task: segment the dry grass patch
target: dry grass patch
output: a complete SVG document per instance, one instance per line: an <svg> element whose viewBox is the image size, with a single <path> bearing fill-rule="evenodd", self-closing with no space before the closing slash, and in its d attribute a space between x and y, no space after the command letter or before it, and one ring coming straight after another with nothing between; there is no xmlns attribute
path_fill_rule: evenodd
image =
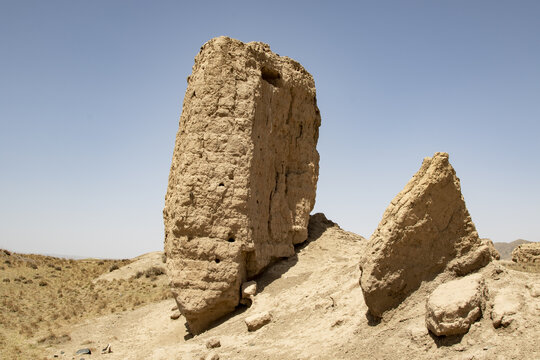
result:
<svg viewBox="0 0 540 360"><path fill-rule="evenodd" d="M520 271L524 272L533 273L540 273L540 263L518 263L511 261L504 261L503 264L506 267L512 270Z"/></svg>
<svg viewBox="0 0 540 360"><path fill-rule="evenodd" d="M58 330L91 317L134 309L143 305L171 297L167 279L159 269L148 270L138 278L127 280L99 281L95 284L91 282L100 275L128 264L132 260L109 260L93 259L75 260L36 255L17 254L0 249L0 359L23 358L42 358L39 354L43 354L42 347L58 344L69 340L69 333Z"/></svg>

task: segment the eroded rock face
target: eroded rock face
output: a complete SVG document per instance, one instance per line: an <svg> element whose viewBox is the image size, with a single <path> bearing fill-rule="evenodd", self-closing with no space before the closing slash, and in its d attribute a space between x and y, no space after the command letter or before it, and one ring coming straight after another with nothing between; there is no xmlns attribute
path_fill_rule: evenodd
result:
<svg viewBox="0 0 540 360"><path fill-rule="evenodd" d="M519 263L535 263L540 264L540 243L528 243L526 244L522 244L515 248L512 252L512 261Z"/></svg>
<svg viewBox="0 0 540 360"><path fill-rule="evenodd" d="M484 309L487 296L487 290L481 274L475 274L447 282L438 286L428 298L426 305L426 327L437 336L447 336L463 334L468 331L472 323L480 318Z"/></svg>
<svg viewBox="0 0 540 360"><path fill-rule="evenodd" d="M378 227L370 239L360 263L362 271L360 281L365 301L371 314L379 318L386 311L396 306L412 292L419 287L422 281L430 280L443 271L451 271L458 275L467 274L487 264L492 258L493 248L489 241L481 241L465 205L461 192L459 180L448 160L448 153L437 153L431 158L425 158L421 167L405 187L392 201L386 210Z"/></svg>
<svg viewBox="0 0 540 360"><path fill-rule="evenodd" d="M260 42L244 43L224 36L207 41L196 58L192 73L189 79L177 135L164 208L165 238L168 272L176 301L192 332L197 333L208 327L211 322L232 311L239 302L241 284L258 273L276 258L294 255L293 245L306 241L309 215L314 205L319 156L316 149L320 116L316 103L314 80L311 75L296 61L271 52L269 46Z"/></svg>

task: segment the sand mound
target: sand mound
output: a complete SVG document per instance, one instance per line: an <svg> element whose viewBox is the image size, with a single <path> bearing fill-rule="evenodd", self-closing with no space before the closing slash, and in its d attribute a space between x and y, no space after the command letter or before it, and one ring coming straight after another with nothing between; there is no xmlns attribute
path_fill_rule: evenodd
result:
<svg viewBox="0 0 540 360"><path fill-rule="evenodd" d="M122 280L129 280L130 278L138 276L139 273L143 274L153 268L158 268L165 272L165 265L163 262L163 252L157 251L144 254L134 258L132 262L107 273L102 274L93 281L95 283L101 280L105 281Z"/></svg>
<svg viewBox="0 0 540 360"><path fill-rule="evenodd" d="M424 359L444 358L457 359L540 358L540 350L537 345L537 338L540 333L540 297L535 285L540 283L540 275L503 269L497 260L480 270L490 294L496 294L505 288L520 296L522 306L508 327L495 328L490 317L493 300L487 301L485 315L474 323L466 334L455 337L441 338L429 334L425 324L426 298L439 285L448 280L442 275L423 285L395 309L387 312L379 322L366 315L367 309L357 282L360 273L357 265L358 257L364 250L366 241L360 236L344 231L320 214L310 221L310 237L306 243L296 248L296 255L275 264L256 279L258 288L251 308L242 307L214 327L190 339L185 327L185 319L171 320L170 316L174 301L169 300L157 303L132 311L100 317L69 328L70 341L43 351L51 358L56 353L60 359L71 359L75 351L83 347L94 348L92 358L117 359L169 359L198 360L214 353L222 359L399 359L407 358ZM265 312L271 313L271 321L255 331L249 332L244 319ZM206 343L218 339L221 347L208 349ZM105 355L98 354L110 342L113 352Z"/></svg>

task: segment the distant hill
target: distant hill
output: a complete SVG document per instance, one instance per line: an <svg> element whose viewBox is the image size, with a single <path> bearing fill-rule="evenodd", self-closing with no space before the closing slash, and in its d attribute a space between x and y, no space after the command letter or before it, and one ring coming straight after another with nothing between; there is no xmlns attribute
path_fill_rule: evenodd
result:
<svg viewBox="0 0 540 360"><path fill-rule="evenodd" d="M519 245L527 243L531 243L531 241L529 241L521 239L516 240L509 243L503 242L495 242L494 245L497 250L500 254L501 255L501 259L507 260L511 260L511 254L514 248L518 246Z"/></svg>

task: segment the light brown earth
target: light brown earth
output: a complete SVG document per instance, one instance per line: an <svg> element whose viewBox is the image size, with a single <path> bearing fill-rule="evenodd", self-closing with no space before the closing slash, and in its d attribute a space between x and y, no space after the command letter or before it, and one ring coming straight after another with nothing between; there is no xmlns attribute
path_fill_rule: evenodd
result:
<svg viewBox="0 0 540 360"><path fill-rule="evenodd" d="M133 310L76 319L58 330L59 334L68 334L69 340L56 344L36 344L37 337L24 340L24 346L33 347L36 353L51 360L55 354L61 359L72 359L76 350L89 346L94 352L84 359L199 359L215 353L222 359L401 359L405 358L426 359L444 358L455 359L540 359L538 340L540 333L540 274L516 271L504 268L498 260L480 270L490 294L483 317L462 337L440 338L428 334L425 324L426 297L441 283L448 280L444 275L429 283L424 283L398 307L386 313L378 324L366 314L367 310L358 282L359 275L358 258L363 251L366 240L357 235L344 231L319 217L316 222L312 222L308 242L296 248L297 254L273 265L257 279L258 290L252 307L239 310L210 330L190 339L184 327L185 319L171 320L170 315L175 304L173 300L154 301ZM509 326L495 329L490 315L494 296L504 289L519 297L519 309ZM255 332L248 332L244 318L265 311L271 312L273 321ZM219 339L221 347L209 350L205 343L210 339ZM100 355L100 350L110 343L113 353ZM151 295L154 290L150 288L145 290Z"/></svg>

